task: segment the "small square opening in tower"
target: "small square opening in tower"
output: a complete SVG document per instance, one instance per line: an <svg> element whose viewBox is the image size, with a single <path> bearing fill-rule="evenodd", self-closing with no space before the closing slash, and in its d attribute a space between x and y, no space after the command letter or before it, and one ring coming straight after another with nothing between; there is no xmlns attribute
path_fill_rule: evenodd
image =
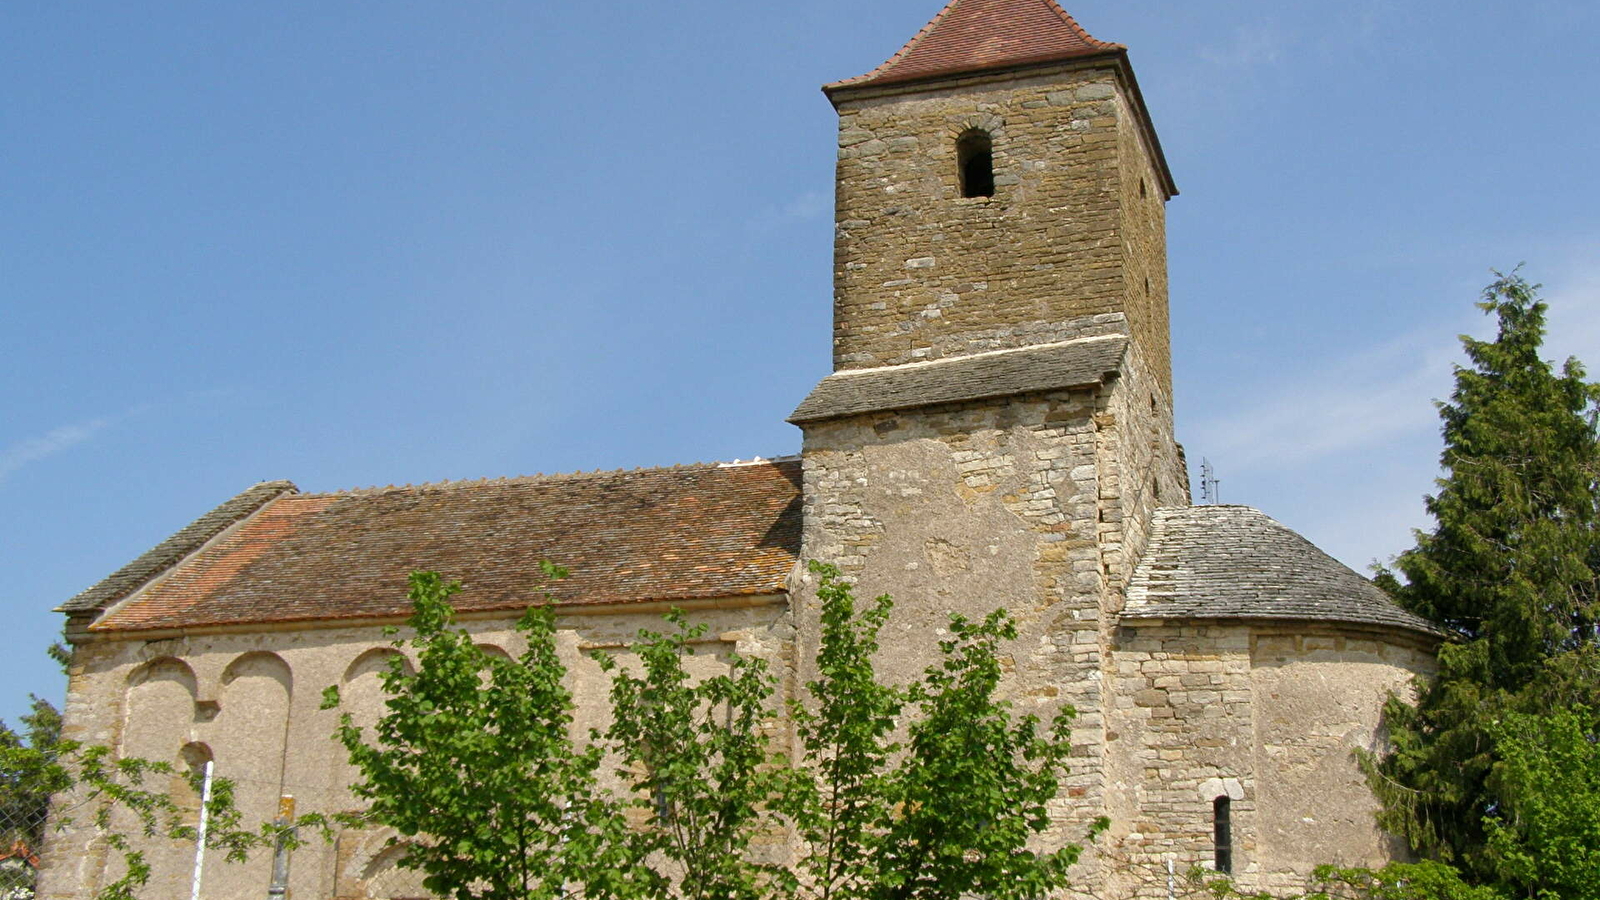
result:
<svg viewBox="0 0 1600 900"><path fill-rule="evenodd" d="M992 197L995 191L993 164L992 139L988 132L980 129L970 129L958 137L956 145L961 194L965 198Z"/></svg>

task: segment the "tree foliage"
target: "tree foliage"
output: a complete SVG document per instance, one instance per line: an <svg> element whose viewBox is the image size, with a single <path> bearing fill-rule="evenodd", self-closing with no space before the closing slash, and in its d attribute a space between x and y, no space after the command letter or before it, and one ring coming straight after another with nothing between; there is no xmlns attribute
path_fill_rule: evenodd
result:
<svg viewBox="0 0 1600 900"><path fill-rule="evenodd" d="M51 793L58 788L49 775L51 767L59 753L61 718L59 711L46 700L30 694L30 712L20 717L23 730L20 734L0 720L0 756L9 764L0 769L0 850L8 850L19 843L35 851L41 846Z"/></svg>
<svg viewBox="0 0 1600 900"><path fill-rule="evenodd" d="M0 743L0 784L5 785L7 806L18 806L38 815L28 829L35 841L42 836L44 814L54 802L54 827L64 829L85 819L108 847L120 856L121 874L97 891L95 900L136 900L153 874L143 848L152 839L191 843L199 840L200 774L184 771L168 762L116 756L107 747L59 739L60 717L48 703L35 699L34 712L23 720L29 727L29 741L17 741L14 735ZM223 852L228 861L242 862L251 851L284 840L295 846L294 826L318 827L325 824L320 816L306 816L294 823L267 823L255 828L247 827L235 802L233 782L215 777L205 811L207 817L206 848Z"/></svg>
<svg viewBox="0 0 1600 900"><path fill-rule="evenodd" d="M336 735L361 773L353 792L370 802L364 818L399 831L405 851L399 865L425 873L423 884L436 895L464 900L544 900L564 896L569 884L580 883L589 898L637 896L638 882L649 875L629 853L622 819L596 782L603 752L596 743L578 750L571 737L573 704L557 653L553 615L547 606L532 606L516 625L527 647L515 661L484 652L465 630L454 628L450 598L461 585L445 582L437 573L423 572L410 576L413 638L395 643L414 647L419 661L414 671L402 654L393 655L381 677L389 711L378 721L371 744L347 712ZM337 690L328 688L324 706L338 706ZM564 574L550 565L547 575Z"/></svg>
<svg viewBox="0 0 1600 900"><path fill-rule="evenodd" d="M1553 808L1540 785L1550 761L1577 750L1575 734L1591 747L1600 728L1600 658L1596 644L1600 605L1600 489L1600 450L1595 419L1600 392L1575 359L1556 370L1539 356L1545 330L1545 306L1522 278L1512 273L1487 287L1480 308L1498 318L1498 334L1493 340L1462 339L1471 366L1457 367L1455 392L1440 408L1445 444L1438 490L1426 503L1436 525L1396 560L1397 573L1380 571L1380 581L1402 605L1438 623L1451 639L1440 649L1438 674L1421 685L1415 705L1392 699L1386 710L1393 751L1368 763L1369 779L1383 806L1380 823L1406 838L1422 856L1459 866L1470 879L1523 897L1554 889L1553 866L1526 862L1561 845L1546 828L1577 828L1600 810L1600 792L1569 780L1572 793ZM1600 870L1591 865L1585 889L1566 881L1555 896L1595 896Z"/></svg>
<svg viewBox="0 0 1600 900"><path fill-rule="evenodd" d="M771 702L776 683L763 660L734 656L729 673L695 681L685 664L706 625L691 625L680 611L668 615L669 633L642 631L634 648L643 666L642 674L620 669L610 657L600 656L603 668L613 674L610 696L614 722L605 735L622 770L633 773L631 806L646 813L632 837L637 858L658 854L661 861L653 895L691 900L755 900L793 892L795 880L785 868L753 857L752 844L780 833L766 813L788 788L787 772L775 764L768 737L775 727L775 711Z"/></svg>
<svg viewBox="0 0 1600 900"><path fill-rule="evenodd" d="M1209 898L1213 900L1507 900L1506 896L1491 888L1467 883L1456 869L1447 865L1431 861L1419 863L1392 863L1378 870L1329 866L1321 866L1314 870L1306 891L1292 894L1241 891L1232 880L1204 870L1193 870L1184 881L1184 899Z"/></svg>
<svg viewBox="0 0 1600 900"><path fill-rule="evenodd" d="M871 664L892 603L884 596L858 614L849 588L829 567L816 567L823 625L817 677L790 707L796 744L789 752L773 743L782 732L776 680L762 660L732 655L723 674L696 678L691 660L705 628L674 612L662 632L643 630L630 650L637 664L597 657L611 679L609 728L573 739L573 708L548 606L532 608L517 625L529 648L515 661L488 656L451 622L449 597L460 588L429 572L412 575L412 648L419 662L413 672L398 655L383 676L388 710L369 737L346 715L338 735L362 774L355 791L371 803L364 820L395 828L407 849L401 865L423 870L429 890L454 898L509 900L575 895L620 900L754 900L797 895L858 900L948 900L977 894L1021 900L1063 887L1078 846L1035 851L1069 756L1069 709L1045 726L998 699L1001 645L1016 635L1004 612L973 622L954 616L937 662L913 685L882 684ZM619 790L608 786L608 772L623 779Z"/></svg>
<svg viewBox="0 0 1600 900"><path fill-rule="evenodd" d="M814 563L822 621L819 678L808 686L816 707L794 704L793 712L811 778L797 822L810 851L802 860L819 896L872 900L942 900L973 895L1001 898L1040 897L1067 885L1067 870L1081 853L1076 844L1041 853L1029 848L1030 841L1050 824L1046 804L1056 796L1070 754L1070 707L1042 729L1036 716L1014 714L1009 703L998 699L1001 644L1016 639L1016 628L1002 609L977 622L952 614L948 638L940 642L940 658L918 682L902 687L879 684L871 666L879 631L892 608L888 596L879 597L858 615L850 587L831 566ZM906 720L902 741L896 724Z"/></svg>

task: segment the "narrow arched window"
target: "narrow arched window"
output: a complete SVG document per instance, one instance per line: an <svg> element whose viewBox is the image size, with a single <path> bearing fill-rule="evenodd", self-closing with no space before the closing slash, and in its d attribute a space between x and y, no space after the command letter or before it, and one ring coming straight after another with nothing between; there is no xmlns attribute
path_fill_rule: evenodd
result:
<svg viewBox="0 0 1600 900"><path fill-rule="evenodd" d="M1214 853L1215 871L1227 874L1232 872L1233 858L1231 836L1231 823L1230 798L1226 796L1217 796L1213 802L1214 830Z"/></svg>
<svg viewBox="0 0 1600 900"><path fill-rule="evenodd" d="M960 135L956 145L959 177L962 197L993 197L995 187L991 136L981 129L971 129Z"/></svg>

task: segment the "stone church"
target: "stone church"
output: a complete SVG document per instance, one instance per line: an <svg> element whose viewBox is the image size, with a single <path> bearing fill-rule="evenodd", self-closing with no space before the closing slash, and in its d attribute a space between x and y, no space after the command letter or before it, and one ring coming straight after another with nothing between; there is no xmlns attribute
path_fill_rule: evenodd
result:
<svg viewBox="0 0 1600 900"><path fill-rule="evenodd" d="M819 628L807 559L835 562L866 596L888 591L898 602L883 638L882 671L910 679L928 662L945 616L1007 607L1019 623L1006 692L1019 708L1047 715L1064 703L1076 706L1078 754L1045 839L1076 842L1098 815L1113 823L1078 865L1075 892L1100 898L1167 897L1167 872L1214 866L1253 888L1291 887L1316 863L1379 864L1399 850L1379 829L1352 751L1377 745L1381 702L1430 667L1438 633L1291 530L1249 506L1194 506L1173 424L1164 210L1177 191L1124 46L1095 39L1051 0L953 0L897 53L871 72L823 87L838 114L833 370L788 416L804 435L797 458L313 493L282 480L250 487L62 606L74 652L66 711L68 735L131 755L212 765L237 783L246 814L268 820L286 793L306 812L350 809L352 770L330 737L336 716L317 707L330 684L370 723L381 705L376 676L393 650L384 628L404 621L406 574L428 568L462 580L460 619L491 652L518 653L511 621L543 588L539 560L565 564L573 576L551 587L582 725L598 721L605 682L591 651L626 653L629 637L675 606L710 626L696 663L713 671L733 652L770 659L791 696L809 676ZM295 852L290 888L296 898L410 898L424 895L380 833L350 832ZM51 838L39 897L86 898L115 873L108 848L83 829ZM262 896L271 860L233 865L205 860L203 897L214 900ZM189 897L194 847L151 845L155 897Z"/></svg>

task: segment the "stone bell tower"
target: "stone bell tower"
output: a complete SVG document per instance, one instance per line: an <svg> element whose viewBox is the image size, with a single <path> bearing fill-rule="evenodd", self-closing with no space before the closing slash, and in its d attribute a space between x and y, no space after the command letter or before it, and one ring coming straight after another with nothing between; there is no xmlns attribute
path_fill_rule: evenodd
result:
<svg viewBox="0 0 1600 900"><path fill-rule="evenodd" d="M823 88L840 115L836 210L834 367L790 417L804 432L804 558L835 562L866 596L886 591L897 598L880 663L892 677L913 678L931 658L939 629L952 611L976 618L1001 605L1010 610L1020 629L1008 691L1020 709L1046 714L1065 702L1078 708L1073 742L1084 746L1057 817L1056 837L1078 841L1089 821L1107 810L1108 682L1116 677L1109 656L1127 579L1143 548L1155 508L1189 503L1181 452L1173 437L1163 206L1176 192L1123 46L1094 39L1051 0L953 0L899 52L873 71ZM811 659L816 627L808 584L796 585L803 660Z"/></svg>

